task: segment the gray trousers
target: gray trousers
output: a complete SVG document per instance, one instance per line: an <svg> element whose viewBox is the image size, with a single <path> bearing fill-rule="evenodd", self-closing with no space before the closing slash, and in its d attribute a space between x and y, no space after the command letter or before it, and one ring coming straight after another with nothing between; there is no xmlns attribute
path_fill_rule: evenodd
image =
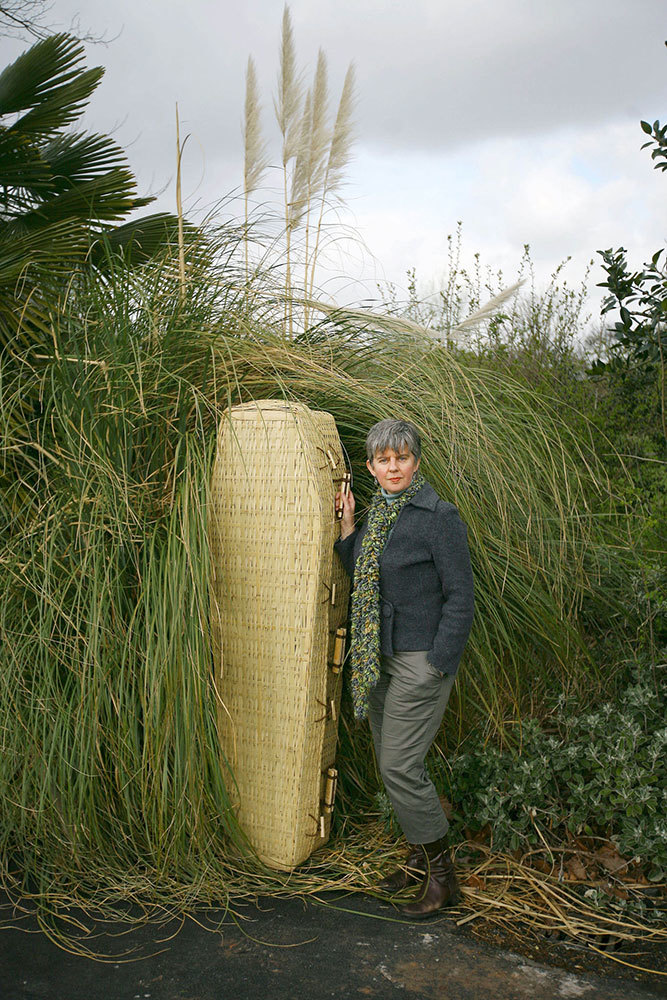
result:
<svg viewBox="0 0 667 1000"><path fill-rule="evenodd" d="M455 681L452 675L443 676L427 662L426 651L410 651L382 657L380 679L370 695L369 717L378 765L386 790L406 839L413 844L431 843L446 835L449 825L432 782L425 771L424 760L438 730Z"/></svg>

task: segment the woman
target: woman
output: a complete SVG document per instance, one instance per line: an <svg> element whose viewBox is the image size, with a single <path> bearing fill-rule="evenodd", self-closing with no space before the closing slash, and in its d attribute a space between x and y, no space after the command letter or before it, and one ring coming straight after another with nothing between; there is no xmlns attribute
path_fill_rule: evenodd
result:
<svg viewBox="0 0 667 1000"><path fill-rule="evenodd" d="M341 536L334 546L354 584L351 613L351 683L356 718L369 717L379 769L399 823L411 847L405 866L379 884L392 894L414 882L421 882L414 899L401 909L410 918L424 918L458 901L460 894L447 843L448 822L423 762L441 723L472 622L474 589L465 527L454 506L441 500L419 471L421 448L419 430L408 421L389 419L373 425L366 438L367 468L378 484L366 519L357 530L354 523L355 501L351 492L336 497L343 510Z"/></svg>

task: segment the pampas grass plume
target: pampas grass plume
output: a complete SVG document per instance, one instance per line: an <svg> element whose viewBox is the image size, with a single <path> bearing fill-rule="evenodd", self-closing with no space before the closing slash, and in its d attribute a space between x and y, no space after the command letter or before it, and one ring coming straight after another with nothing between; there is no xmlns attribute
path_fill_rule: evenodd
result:
<svg viewBox="0 0 667 1000"><path fill-rule="evenodd" d="M302 87L296 69L296 59L289 8L285 6L283 15L282 36L280 56L280 68L278 82L278 97L274 104L278 125L283 138L282 161L284 167L296 155L299 143L299 114L301 105Z"/></svg>
<svg viewBox="0 0 667 1000"><path fill-rule="evenodd" d="M326 171L325 194L337 189L342 182L345 170L349 164L352 144L354 138L353 121L353 114L355 99L355 73L354 64L350 64L346 74L334 126Z"/></svg>
<svg viewBox="0 0 667 1000"><path fill-rule="evenodd" d="M249 56L246 75L246 85L245 108L243 132L244 142L244 192L246 196L258 188L261 182L262 176L268 164L266 144L262 138L260 116L261 111L258 92L254 60Z"/></svg>

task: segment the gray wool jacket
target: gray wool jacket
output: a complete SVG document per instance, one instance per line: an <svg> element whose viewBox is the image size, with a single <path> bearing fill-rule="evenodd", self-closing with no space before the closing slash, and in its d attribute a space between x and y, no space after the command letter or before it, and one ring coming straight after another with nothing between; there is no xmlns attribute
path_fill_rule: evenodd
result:
<svg viewBox="0 0 667 1000"><path fill-rule="evenodd" d="M426 483L400 512L380 558L380 641L382 654L413 650L428 650L428 661L442 674L456 674L472 623L474 603L473 580L467 541L467 530L455 506L440 499L431 485ZM334 544L348 575L352 578L367 525L366 520L352 534Z"/></svg>

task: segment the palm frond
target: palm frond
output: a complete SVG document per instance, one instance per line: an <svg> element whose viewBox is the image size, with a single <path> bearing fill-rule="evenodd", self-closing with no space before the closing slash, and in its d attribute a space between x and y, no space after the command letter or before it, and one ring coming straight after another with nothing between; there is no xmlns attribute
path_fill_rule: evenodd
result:
<svg viewBox="0 0 667 1000"><path fill-rule="evenodd" d="M113 169L120 168L127 169L128 164L125 152L108 136L97 134L66 133L57 136L42 147L42 155L48 162L54 177L54 190L62 191L70 187L86 183Z"/></svg>
<svg viewBox="0 0 667 1000"><path fill-rule="evenodd" d="M66 34L55 34L34 44L3 70L0 76L0 117L34 108L60 94L81 75L80 66L84 57L84 46L78 39ZM99 69L94 71L100 76L103 71Z"/></svg>
<svg viewBox="0 0 667 1000"><path fill-rule="evenodd" d="M51 135L75 121L86 106L88 99L99 83L104 71L101 66L87 71L80 68L84 56L83 45L71 36L60 34L38 41L0 74L0 116L25 111L16 121L7 127L9 132L24 135Z"/></svg>
<svg viewBox="0 0 667 1000"><path fill-rule="evenodd" d="M92 245L86 258L94 267L104 270L112 259L120 254L127 265L142 264L161 254L173 254L177 245L178 233L178 218L170 213L158 213L114 226L102 232ZM199 234L193 226L184 223L184 236L187 246L198 240Z"/></svg>

